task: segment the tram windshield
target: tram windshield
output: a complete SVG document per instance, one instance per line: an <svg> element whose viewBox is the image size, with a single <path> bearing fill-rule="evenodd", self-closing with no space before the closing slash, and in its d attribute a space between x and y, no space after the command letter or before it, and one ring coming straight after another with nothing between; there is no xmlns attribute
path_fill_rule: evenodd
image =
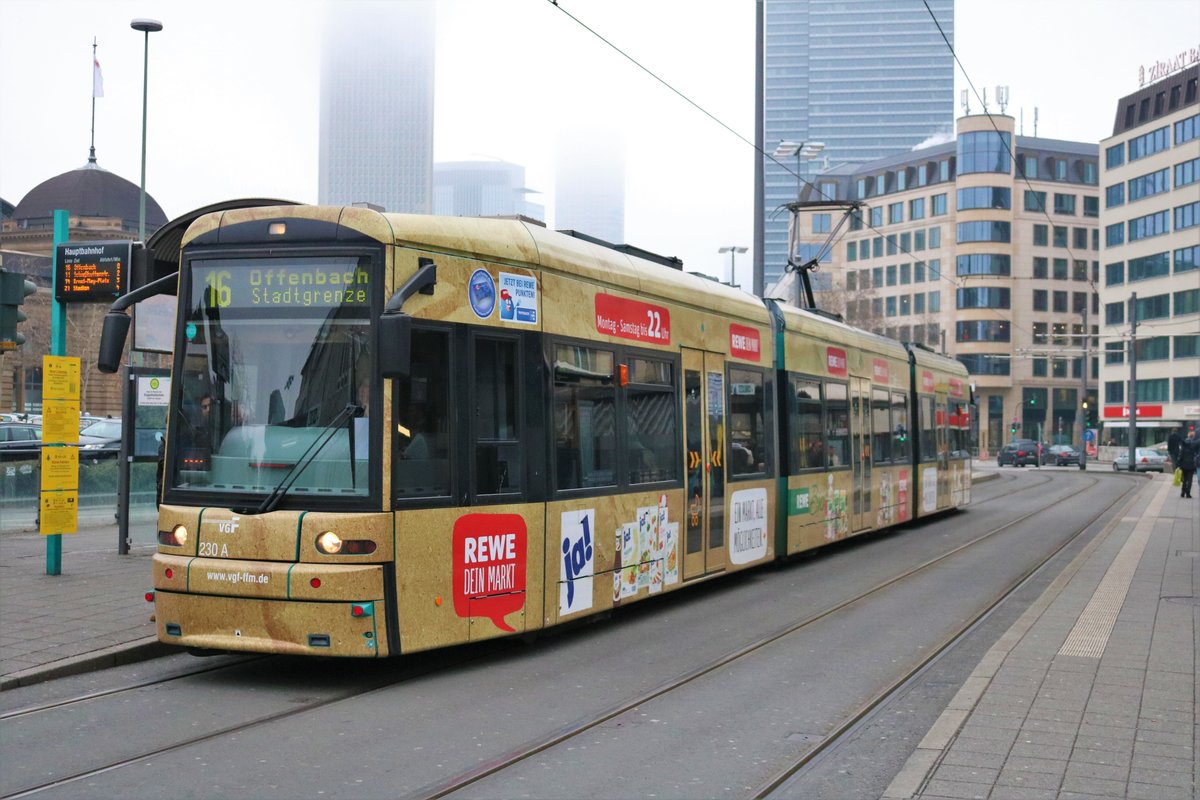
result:
<svg viewBox="0 0 1200 800"><path fill-rule="evenodd" d="M369 258L356 256L192 260L183 319L182 363L174 391L168 489L249 496L270 493L286 481L290 498L306 497L305 506L368 495L370 447L369 427L374 369L369 332L372 272Z"/></svg>

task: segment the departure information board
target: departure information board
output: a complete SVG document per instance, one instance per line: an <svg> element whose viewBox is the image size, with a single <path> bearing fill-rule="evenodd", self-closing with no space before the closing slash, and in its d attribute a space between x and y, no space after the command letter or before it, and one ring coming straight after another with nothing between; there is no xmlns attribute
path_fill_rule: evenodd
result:
<svg viewBox="0 0 1200 800"><path fill-rule="evenodd" d="M58 245L55 263L55 297L58 302L75 302L91 300L110 300L123 294L127 286L132 245L131 241L103 241L99 242L70 242Z"/></svg>

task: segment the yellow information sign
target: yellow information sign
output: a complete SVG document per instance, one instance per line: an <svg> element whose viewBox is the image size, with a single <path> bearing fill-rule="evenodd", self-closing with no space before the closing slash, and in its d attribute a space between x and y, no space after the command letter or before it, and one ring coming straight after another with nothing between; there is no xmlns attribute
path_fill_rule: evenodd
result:
<svg viewBox="0 0 1200 800"><path fill-rule="evenodd" d="M43 492L40 496L40 534L45 535L72 534L77 532L78 516L78 491Z"/></svg>
<svg viewBox="0 0 1200 800"><path fill-rule="evenodd" d="M43 356L43 399L58 399L79 401L80 397L80 357L54 356Z"/></svg>
<svg viewBox="0 0 1200 800"><path fill-rule="evenodd" d="M58 444L79 443L79 420L80 404L78 400L56 399L43 399L42 441L47 444Z"/></svg>
<svg viewBox="0 0 1200 800"><path fill-rule="evenodd" d="M48 446L41 449L41 487L43 491L77 490L79 482L79 451L77 447L56 447Z"/></svg>

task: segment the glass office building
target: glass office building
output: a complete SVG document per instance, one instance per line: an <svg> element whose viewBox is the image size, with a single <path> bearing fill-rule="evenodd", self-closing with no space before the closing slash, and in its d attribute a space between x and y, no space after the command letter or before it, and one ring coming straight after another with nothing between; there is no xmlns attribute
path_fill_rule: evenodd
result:
<svg viewBox="0 0 1200 800"><path fill-rule="evenodd" d="M906 0L765 0L765 152L772 153L781 140L825 143L817 161L799 164L802 176L809 179L824 166L868 162L954 138L954 62L949 48L923 3ZM765 240L764 245L764 286L770 286L782 276L787 260L788 213L773 215L777 207L797 199L797 178L767 158L764 173ZM927 0L948 40L953 44L954 0ZM787 168L798 169L793 157Z"/></svg>

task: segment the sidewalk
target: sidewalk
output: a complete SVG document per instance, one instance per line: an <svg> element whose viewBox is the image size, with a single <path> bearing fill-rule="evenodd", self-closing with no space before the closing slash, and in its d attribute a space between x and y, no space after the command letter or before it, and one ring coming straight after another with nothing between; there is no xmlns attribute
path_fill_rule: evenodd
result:
<svg viewBox="0 0 1200 800"><path fill-rule="evenodd" d="M1151 477L1122 516L1090 542L983 659L882 796L889 799L982 798L989 800L1053 798L1194 798L1197 784L1197 649L1200 620L1200 490L1193 486L1194 499L1183 499L1168 473Z"/></svg>
<svg viewBox="0 0 1200 800"><path fill-rule="evenodd" d="M154 551L156 516L152 508L135 512L130 527L130 555L118 555L118 531L110 508L100 515L81 515L79 533L62 536L61 575L46 575L46 539L34 530L31 519L17 531L0 534L0 690L144 659L166 649L157 644L151 606L143 597L151 582L150 558Z"/></svg>

